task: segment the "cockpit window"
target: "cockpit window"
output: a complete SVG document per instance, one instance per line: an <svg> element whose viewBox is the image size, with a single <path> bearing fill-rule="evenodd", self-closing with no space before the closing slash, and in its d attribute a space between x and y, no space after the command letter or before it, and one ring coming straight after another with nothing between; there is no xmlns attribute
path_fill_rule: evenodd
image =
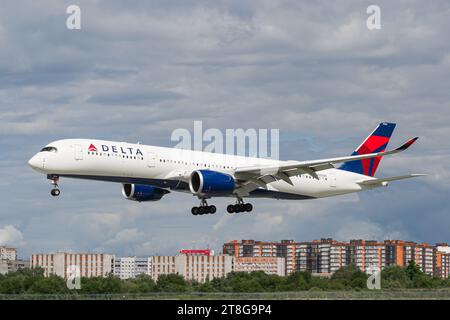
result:
<svg viewBox="0 0 450 320"><path fill-rule="evenodd" d="M45 147L40 151L43 152L57 152L57 149L55 147L47 146L49 147Z"/></svg>

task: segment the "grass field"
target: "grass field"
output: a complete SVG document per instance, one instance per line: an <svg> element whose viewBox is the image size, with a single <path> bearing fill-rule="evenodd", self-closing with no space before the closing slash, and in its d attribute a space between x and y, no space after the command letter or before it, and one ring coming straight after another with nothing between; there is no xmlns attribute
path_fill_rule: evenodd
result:
<svg viewBox="0 0 450 320"><path fill-rule="evenodd" d="M385 291L380 290L366 291L308 291L272 293L268 292L260 293L166 293L134 294L110 294L88 295L75 294L67 295L0 295L0 300L80 300L233 300L237 299L248 300L257 300L259 299L270 300L349 300L353 299L376 300L382 299L395 300L430 300L443 299L450 300L450 289L438 289L436 290L401 290L397 291L393 290Z"/></svg>

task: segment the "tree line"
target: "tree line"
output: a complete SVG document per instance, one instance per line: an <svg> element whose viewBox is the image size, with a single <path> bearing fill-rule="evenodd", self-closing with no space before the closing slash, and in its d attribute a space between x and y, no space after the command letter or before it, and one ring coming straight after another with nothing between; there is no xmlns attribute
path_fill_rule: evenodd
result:
<svg viewBox="0 0 450 320"><path fill-rule="evenodd" d="M233 272L222 278L215 278L204 283L188 280L177 274L161 275L156 282L147 275L140 275L135 278L122 280L111 274L106 277L81 278L81 290L68 290L66 280L56 275L45 277L42 269L26 269L0 276L0 294L101 294L136 293L175 292L278 292L314 290L332 291L349 290L367 290L367 284L368 275L352 265L337 270L330 278L314 276L307 272L296 272L286 276L269 275L261 271L248 273L244 272ZM381 273L381 286L382 290L405 289L417 289L450 288L450 279L442 279L424 274L414 262L410 262L407 267L392 266L386 267Z"/></svg>

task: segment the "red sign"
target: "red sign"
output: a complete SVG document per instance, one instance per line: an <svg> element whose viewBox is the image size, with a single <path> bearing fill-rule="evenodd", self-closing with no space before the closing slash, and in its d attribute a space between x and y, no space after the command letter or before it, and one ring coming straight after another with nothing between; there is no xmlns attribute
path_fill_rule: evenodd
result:
<svg viewBox="0 0 450 320"><path fill-rule="evenodd" d="M189 255L201 255L210 256L211 254L211 250L207 249L189 249L187 250L180 250L180 254Z"/></svg>

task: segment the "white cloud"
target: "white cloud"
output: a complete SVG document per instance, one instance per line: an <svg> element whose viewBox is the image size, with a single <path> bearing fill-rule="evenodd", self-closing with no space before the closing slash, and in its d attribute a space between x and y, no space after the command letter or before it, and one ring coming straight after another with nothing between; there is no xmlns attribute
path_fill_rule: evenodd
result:
<svg viewBox="0 0 450 320"><path fill-rule="evenodd" d="M389 231L385 230L382 226L376 223L369 221L351 221L346 224L339 229L336 234L337 239L341 240L346 241L353 239L377 240L392 239L407 239L408 235L403 232L397 230Z"/></svg>
<svg viewBox="0 0 450 320"><path fill-rule="evenodd" d="M23 241L23 237L22 232L13 226L11 225L7 225L2 228L0 228L0 245L6 245L16 247L21 245Z"/></svg>
<svg viewBox="0 0 450 320"><path fill-rule="evenodd" d="M104 245L114 245L123 244L136 243L144 239L145 233L136 229L137 228L128 228L118 232L112 239L106 241Z"/></svg>

